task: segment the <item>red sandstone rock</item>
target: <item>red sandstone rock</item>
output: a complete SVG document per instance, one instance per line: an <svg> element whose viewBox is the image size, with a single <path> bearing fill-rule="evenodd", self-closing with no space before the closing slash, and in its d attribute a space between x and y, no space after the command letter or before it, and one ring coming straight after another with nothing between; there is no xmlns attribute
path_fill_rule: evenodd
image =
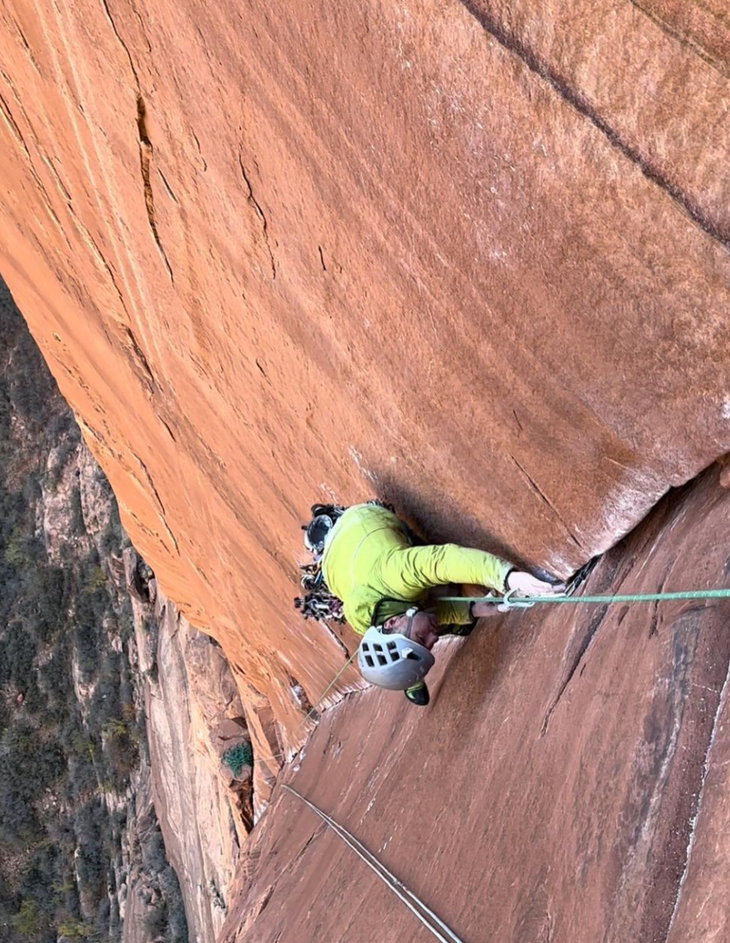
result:
<svg viewBox="0 0 730 943"><path fill-rule="evenodd" d="M434 536L484 544L564 575L628 531L667 488L689 479L730 446L728 335L727 33L719 3L522 3L327 4L314 0L220 5L119 0L33 5L7 0L0 13L0 267L119 497L126 525L172 599L222 643L235 668L258 753L257 776L264 787L302 731L300 683L313 702L343 661L342 644L293 611L301 517L319 495L350 503L376 492L395 501ZM428 712L370 690L325 717L296 774L299 787L346 823L467 939L670 941L724 938L726 699L720 697L730 658L726 606L519 614L452 647ZM229 939L320 941L352 926L354 938L403 941L415 935L412 918L358 873L347 852L316 823L280 793L239 879L255 878L229 920ZM591 589L715 585L726 567L727 502L713 475L673 510L667 505L592 574Z"/></svg>
<svg viewBox="0 0 730 943"><path fill-rule="evenodd" d="M518 55L562 97L602 133L608 143L622 153L704 231L727 249L730 245L730 174L726 157L730 141L730 127L724 106L730 75L730 20L722 0L628 0L618 4L608 0L462 0L488 34Z"/></svg>
<svg viewBox="0 0 730 943"><path fill-rule="evenodd" d="M726 248L549 82L493 38L462 4L432 3L421 7L288 2L213 7L190 0L173 5L108 1L34 7L9 0L2 10L0 267L119 497L126 525L172 599L223 643L240 679L261 757L275 770L286 745L301 738L301 707L292 678L314 702L342 662L342 648L322 627L302 624L292 608L301 519L312 499L333 493L345 503L379 492L416 517L433 536L490 546L562 574L609 546L635 523L667 488L690 478L730 445L728 362L728 260ZM607 25L600 13L580 17L566 63L594 62L590 37ZM722 143L718 133L694 136L687 166L711 167ZM672 89L681 65L663 47L649 74ZM621 87L624 66L615 42L600 68L604 86ZM698 116L718 107L718 80L694 89ZM663 112L659 109L634 136L651 147ZM708 205L718 214L727 202L710 193Z"/></svg>
<svg viewBox="0 0 730 943"><path fill-rule="evenodd" d="M728 937L727 885L730 611L728 601L686 601L677 603L535 608L482 624L467 641L454 640L439 654L431 707L419 711L392 694L369 689L326 714L287 781L350 830L465 940L639 943L722 940ZM242 873L249 879L221 935L221 943L295 938L300 943L343 938L394 943L428 938L413 916L319 820L292 796L276 788L272 804L245 849ZM662 502L646 523L599 563L584 592L642 592L718 584L727 570L730 498L714 470L689 489Z"/></svg>

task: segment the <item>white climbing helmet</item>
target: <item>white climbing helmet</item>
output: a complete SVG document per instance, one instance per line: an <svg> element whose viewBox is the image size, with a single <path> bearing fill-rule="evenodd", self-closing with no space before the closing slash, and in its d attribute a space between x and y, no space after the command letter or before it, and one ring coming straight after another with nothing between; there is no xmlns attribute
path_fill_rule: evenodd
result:
<svg viewBox="0 0 730 943"><path fill-rule="evenodd" d="M375 626L368 629L363 638L358 651L358 665L364 679L373 684L391 690L405 690L421 681L436 662L429 649L400 633L386 634L380 628Z"/></svg>

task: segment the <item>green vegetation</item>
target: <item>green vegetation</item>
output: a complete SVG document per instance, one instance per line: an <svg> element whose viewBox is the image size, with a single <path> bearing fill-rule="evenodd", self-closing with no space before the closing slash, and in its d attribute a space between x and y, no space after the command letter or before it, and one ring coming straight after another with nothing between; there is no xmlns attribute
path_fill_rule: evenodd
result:
<svg viewBox="0 0 730 943"><path fill-rule="evenodd" d="M222 759L223 764L230 770L235 777L239 776L244 766L253 766L253 754L251 745L247 742L242 743L229 749L223 754Z"/></svg>
<svg viewBox="0 0 730 943"><path fill-rule="evenodd" d="M106 486L112 512L105 532L92 538L86 531L78 477L65 472L78 457L81 437L6 289L0 281L0 939L5 943L55 943L61 935L70 940L108 941L121 939L121 925L114 895L127 817L118 811L146 745L144 715L137 707L129 657L132 617L128 595L109 559L120 559L125 539L110 489ZM154 911L162 939L181 943L187 936L178 881L167 863L158 830L153 833L149 878L159 901ZM68 531L51 552L41 525L44 494L58 494L62 485L68 492Z"/></svg>

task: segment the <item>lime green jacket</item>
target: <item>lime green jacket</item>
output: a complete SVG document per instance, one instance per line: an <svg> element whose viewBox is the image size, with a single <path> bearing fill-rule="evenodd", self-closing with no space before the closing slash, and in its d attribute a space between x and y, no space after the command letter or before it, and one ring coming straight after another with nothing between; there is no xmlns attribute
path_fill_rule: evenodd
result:
<svg viewBox="0 0 730 943"><path fill-rule="evenodd" d="M322 564L324 578L330 591L343 601L345 617L355 631L361 635L371 626L376 608L378 621L403 613L414 603L423 605L428 599L427 608L435 613L440 624L467 624L470 620L469 603L443 603L427 597L430 589L452 583L472 583L501 592L512 565L489 553L452 544L413 547L402 523L393 513L381 507L366 504L351 506L337 522L327 539Z"/></svg>

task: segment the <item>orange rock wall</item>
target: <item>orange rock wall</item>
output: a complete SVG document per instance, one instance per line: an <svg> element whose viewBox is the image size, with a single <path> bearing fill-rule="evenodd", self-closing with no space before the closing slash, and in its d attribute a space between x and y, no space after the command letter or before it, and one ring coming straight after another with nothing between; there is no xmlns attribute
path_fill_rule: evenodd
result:
<svg viewBox="0 0 730 943"><path fill-rule="evenodd" d="M331 4L316 0L215 5L116 0L40 4L6 0L0 14L0 268L119 498L127 529L185 615L220 639L236 671L263 757L276 755L301 734L297 680L313 702L342 662L342 649L323 627L302 624L293 609L301 521L313 500L357 501L376 493L394 500L437 538L480 543L564 575L629 530L668 487L685 481L730 447L728 323L726 48L717 32L709 52L702 37L709 14L658 0L641 4L455 2Z"/></svg>
<svg viewBox="0 0 730 943"><path fill-rule="evenodd" d="M437 665L429 676L431 703L427 710L414 709L402 697L374 688L358 693L325 715L298 758L281 774L268 811L243 848L233 906L218 943L257 943L263 941L377 940L382 943L429 939L412 914L328 827L281 786L285 781L348 829L466 942L490 940L568 943L706 943L730 939L727 881L730 778L730 604L728 600L679 600L656 604L537 606L485 621L467 640L449 639L437 645ZM714 467L692 484L662 500L636 530L598 562L583 590L588 594L653 592L662 587L722 585L730 571L726 536L730 525L729 477Z"/></svg>

